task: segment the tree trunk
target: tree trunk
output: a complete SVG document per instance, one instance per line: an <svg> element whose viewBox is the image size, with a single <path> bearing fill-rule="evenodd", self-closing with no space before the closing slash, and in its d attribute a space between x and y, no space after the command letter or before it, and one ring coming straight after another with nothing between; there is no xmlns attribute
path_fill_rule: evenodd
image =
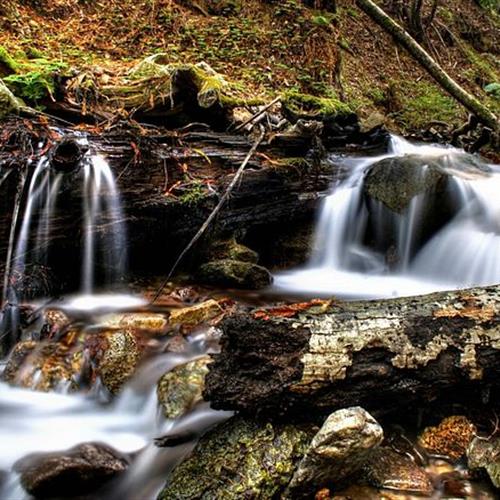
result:
<svg viewBox="0 0 500 500"><path fill-rule="evenodd" d="M498 131L499 125L498 117L482 104L472 95L465 90L447 74L425 50L398 24L371 0L357 0L358 6L383 29L387 32L411 54L439 85L440 85L467 109L474 114L486 125L496 131Z"/></svg>
<svg viewBox="0 0 500 500"><path fill-rule="evenodd" d="M222 351L216 355L207 378L205 396L214 408L277 414L291 412L298 415L315 411L326 413L339 408L360 405L378 415L424 404L440 398L452 401L490 399L492 404L498 404L498 390L500 383L500 286L455 292L438 293L424 296L377 301L351 302L321 301L260 311L250 311L227 318L223 324Z"/></svg>

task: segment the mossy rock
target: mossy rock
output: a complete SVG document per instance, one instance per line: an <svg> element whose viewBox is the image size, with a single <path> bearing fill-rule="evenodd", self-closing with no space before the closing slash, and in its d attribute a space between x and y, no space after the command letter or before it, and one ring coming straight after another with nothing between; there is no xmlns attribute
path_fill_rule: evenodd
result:
<svg viewBox="0 0 500 500"><path fill-rule="evenodd" d="M287 109L297 116L301 117L316 118L326 120L340 116L352 115L352 110L350 106L334 96L328 97L322 97L305 94L295 91L289 91L284 93L283 103Z"/></svg>
<svg viewBox="0 0 500 500"><path fill-rule="evenodd" d="M213 258L218 259L228 259L257 264L259 257L257 253L244 245L240 244L233 238L225 240L220 240L213 243L207 253Z"/></svg>
<svg viewBox="0 0 500 500"><path fill-rule="evenodd" d="M14 95L0 79L0 120L4 119L8 116L12 114L18 114L20 106L18 101Z"/></svg>
<svg viewBox="0 0 500 500"><path fill-rule="evenodd" d="M208 285L232 288L253 289L261 289L269 286L272 282L272 277L267 269L261 266L252 263L229 259L215 260L201 266L198 272L198 276L200 281Z"/></svg>
<svg viewBox="0 0 500 500"><path fill-rule="evenodd" d="M174 470L168 483L159 496L159 500L229 499L254 498L266 499L275 498L288 484L298 462L304 454L314 434L312 427L269 423L264 424L240 417L234 417L217 427L202 438L192 454Z"/></svg>
<svg viewBox="0 0 500 500"><path fill-rule="evenodd" d="M163 410L164 416L169 419L179 418L193 407L199 402L203 400L202 394L204 387L204 383L205 377L208 372L208 365L211 360L210 356L204 356L204 357L177 367L162 376L157 385L157 392L158 400Z"/></svg>

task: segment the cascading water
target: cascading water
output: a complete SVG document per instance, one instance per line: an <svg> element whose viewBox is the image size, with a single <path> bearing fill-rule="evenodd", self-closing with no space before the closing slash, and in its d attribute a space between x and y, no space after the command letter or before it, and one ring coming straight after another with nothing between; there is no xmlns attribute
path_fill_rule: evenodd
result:
<svg viewBox="0 0 500 500"><path fill-rule="evenodd" d="M14 275L22 275L28 265L46 265L50 251L52 222L57 215L57 202L63 188L65 175L72 175L72 182L81 180L83 251L80 292L90 295L94 291L96 267L104 269L104 285L116 284L125 274L127 257L126 232L120 198L112 171L106 159L101 155L88 151L80 161L76 174L59 172L52 167L49 155L45 154L41 156L28 182L26 192L21 196L22 218L13 220L13 236L10 246L3 295L4 301L8 299L9 285ZM81 145L87 145L85 139L79 139Z"/></svg>
<svg viewBox="0 0 500 500"><path fill-rule="evenodd" d="M349 171L348 177L334 185L331 193L324 201L318 220L311 258L305 268L281 273L275 277L275 290L297 294L336 295L347 298L377 298L414 295L442 290L500 283L500 197L500 170L495 166L482 163L479 159L460 150L439 146L415 145L393 136L388 154L371 158L348 158L332 157L332 161ZM438 163L441 170L448 175L447 196L454 206L451 218L426 241L421 234L429 220L428 209L436 194L424 192L414 193L405 209L399 213L387 209L381 201L367 199L365 191L368 173L373 166L387 159L403 160L407 158L420 160L417 181L424 184L433 173L429 163ZM386 241L392 238L394 242L392 248L383 248ZM394 186L396 190L405 187Z"/></svg>
<svg viewBox="0 0 500 500"><path fill-rule="evenodd" d="M20 459L33 452L62 451L83 442L102 442L121 452L134 454L130 466L126 473L103 494L103 498L142 499L154 498L165 481L165 474L174 466L192 449L195 443L193 439L173 448L158 448L153 443L153 439L167 434L197 436L215 424L228 418L232 413L211 410L207 404L201 404L188 414L176 420L167 420L159 413L156 392L156 383L161 376L176 367L218 349L217 339L209 329L189 338L186 350L180 353L169 353L160 355L141 368L113 403L102 402L99 394L67 394L38 392L12 387L0 381L0 438L2 445L0 456L0 471L8 471L8 477L0 487L0 499L8 500L30 498L23 489L13 466Z"/></svg>

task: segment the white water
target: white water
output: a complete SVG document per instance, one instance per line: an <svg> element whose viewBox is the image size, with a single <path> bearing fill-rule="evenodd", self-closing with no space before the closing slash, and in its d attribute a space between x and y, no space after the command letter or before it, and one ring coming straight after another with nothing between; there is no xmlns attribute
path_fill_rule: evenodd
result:
<svg viewBox="0 0 500 500"><path fill-rule="evenodd" d="M0 500L21 500L28 497L20 485L18 476L12 468L16 461L33 452L62 451L83 442L98 442L105 443L124 453L138 453L133 459L130 467L108 495L126 500L154 498L164 483L168 471L192 449L194 443L188 443L172 448L157 448L153 443L153 439L167 434L181 434L185 432L200 434L213 425L228 418L231 414L227 412L216 412L204 404L178 420L164 420L158 408L155 384L163 374L180 365L217 349L217 341L209 331L191 338L186 352L163 354L154 359L138 371L116 400L110 404L103 403L98 392L93 395L49 393L37 392L13 387L0 382L0 469L10 474L0 493Z"/></svg>
<svg viewBox="0 0 500 500"><path fill-rule="evenodd" d="M481 164L480 160L460 150L441 146L415 145L393 136L389 154L368 158L347 158L333 157L332 161L350 172L347 178L333 186L331 194L324 200L319 216L311 258L304 268L281 273L275 276L274 289L280 292L311 295L336 295L348 298L378 298L416 295L435 291L500 283L500 170L492 165ZM427 200L425 195L414 196L404 214L391 213L379 202L373 203L371 216L376 241L382 243L388 231L392 233L396 242L397 266L389 266L385 254L367 245L365 237L369 221L369 209L363 197L364 176L371 166L383 159L417 155L422 158L422 176L426 175L428 158L437 159L444 170L454 175L448 187L457 204L456 216L420 249L416 245Z"/></svg>
<svg viewBox="0 0 500 500"><path fill-rule="evenodd" d="M120 198L111 168L103 156L89 152L83 158L77 174L71 173L64 174L51 168L49 155L44 154L40 157L22 194L20 216L14 217L12 233L14 237L10 243L6 277L4 283L3 300L12 300L12 296L8 297L9 283L14 275L22 275L29 265L47 265L50 248L53 221L57 214L57 202L63 188L64 176L71 176L70 182L81 182L83 250L81 278L81 292L88 295L94 291L96 268L105 269L104 284L109 285L117 283L125 276L127 257L127 238ZM81 144L86 144L85 139L80 139ZM67 236L73 239L77 234Z"/></svg>

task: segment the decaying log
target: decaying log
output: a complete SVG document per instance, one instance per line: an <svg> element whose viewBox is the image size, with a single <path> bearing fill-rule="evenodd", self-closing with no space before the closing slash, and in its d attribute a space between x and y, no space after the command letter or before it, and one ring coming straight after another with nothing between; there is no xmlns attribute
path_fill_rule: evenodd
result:
<svg viewBox="0 0 500 500"><path fill-rule="evenodd" d="M436 82L467 109L474 114L486 125L495 131L499 131L499 122L498 117L477 99L462 87L446 73L442 67L432 58L430 54L423 49L421 45L375 3L371 0L357 0L358 6L374 21L408 51L411 55L429 74Z"/></svg>
<svg viewBox="0 0 500 500"><path fill-rule="evenodd" d="M319 302L258 311L253 310L230 317L223 322L222 352L214 356L206 382L205 398L216 408L276 414L294 412L298 415L316 411L326 413L339 408L359 405L379 415L443 398L453 400L484 400L497 405L500 382L500 287L488 287L455 292L438 293L424 296L377 301L351 302Z"/></svg>

